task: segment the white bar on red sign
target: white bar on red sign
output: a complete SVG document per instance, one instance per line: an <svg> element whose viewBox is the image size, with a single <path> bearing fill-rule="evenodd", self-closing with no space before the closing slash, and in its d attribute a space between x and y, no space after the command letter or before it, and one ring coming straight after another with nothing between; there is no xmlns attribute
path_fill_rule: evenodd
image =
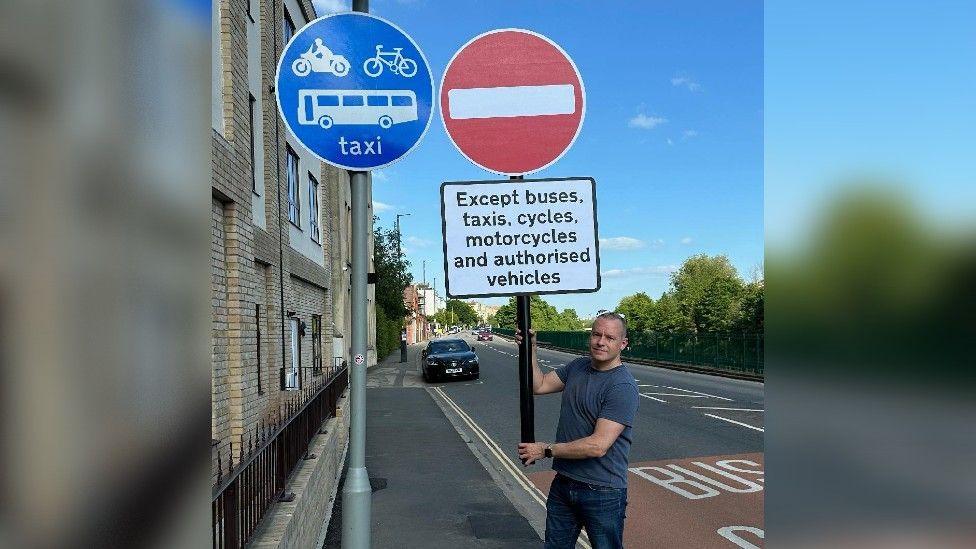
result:
<svg viewBox="0 0 976 549"><path fill-rule="evenodd" d="M476 119L574 114L576 109L574 86L570 84L554 85L502 87L474 88L456 88L448 91L449 115L451 119Z"/></svg>

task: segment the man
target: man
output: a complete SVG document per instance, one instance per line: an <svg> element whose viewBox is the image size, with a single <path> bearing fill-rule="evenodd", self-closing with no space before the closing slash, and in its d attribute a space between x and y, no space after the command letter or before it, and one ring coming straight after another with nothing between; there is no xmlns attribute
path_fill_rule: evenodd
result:
<svg viewBox="0 0 976 549"><path fill-rule="evenodd" d="M627 468L632 426L638 407L638 388L634 377L622 363L620 353L628 344L625 318L617 313L607 312L598 315L593 323L589 340L589 357L577 358L557 370L543 374L538 364L534 331L528 331L532 347L533 389L535 395L562 392L561 408L555 442L522 443L518 445L519 457L529 464L547 457L553 458L552 468L558 473L551 484L547 505L545 549L574 548L581 529L585 526L591 545L598 549L622 547L623 530L627 497ZM516 343L522 343L521 333L516 331Z"/></svg>

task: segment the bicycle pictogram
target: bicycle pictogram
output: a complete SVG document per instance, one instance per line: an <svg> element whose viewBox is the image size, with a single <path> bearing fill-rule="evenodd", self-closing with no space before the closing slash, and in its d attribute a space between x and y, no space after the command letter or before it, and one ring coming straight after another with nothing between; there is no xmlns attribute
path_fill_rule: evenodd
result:
<svg viewBox="0 0 976 549"><path fill-rule="evenodd" d="M418 67L417 63L412 59L404 57L401 52L403 48L393 48L392 51L383 51L383 45L376 45L376 55L366 60L363 65L364 72L371 77L377 77L384 71L384 66L388 67L393 73L408 78L412 77L417 73Z"/></svg>

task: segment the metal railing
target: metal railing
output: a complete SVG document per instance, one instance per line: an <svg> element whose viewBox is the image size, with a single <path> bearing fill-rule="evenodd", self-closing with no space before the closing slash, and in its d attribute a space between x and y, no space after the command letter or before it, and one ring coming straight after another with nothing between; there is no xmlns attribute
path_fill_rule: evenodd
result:
<svg viewBox="0 0 976 549"><path fill-rule="evenodd" d="M744 333L668 333L631 331L628 335L629 344L623 355L624 359L631 358L687 365L713 369L764 375L764 335ZM539 343L566 349L587 352L589 347L589 332L538 331L536 336ZM514 330L495 328L496 333L510 337L514 335Z"/></svg>
<svg viewBox="0 0 976 549"><path fill-rule="evenodd" d="M324 375L318 375L302 390L282 392L285 400L272 416L256 425L254 432L247 435L246 447L242 437L235 462L234 444L228 444L226 462L221 449L216 449L216 477L212 492L212 543L214 548L243 548L251 539L258 525L271 505L280 500L289 502L292 495L284 493L287 482L301 460L315 458L307 453L309 444L325 420L335 415L337 402L348 384L348 369L344 363L337 363Z"/></svg>

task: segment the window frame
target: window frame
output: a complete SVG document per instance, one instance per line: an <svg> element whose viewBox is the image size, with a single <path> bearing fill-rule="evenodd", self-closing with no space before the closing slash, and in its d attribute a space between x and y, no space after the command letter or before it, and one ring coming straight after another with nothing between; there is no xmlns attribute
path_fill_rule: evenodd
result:
<svg viewBox="0 0 976 549"><path fill-rule="evenodd" d="M286 175L288 195L288 216L289 222L296 226L301 231L301 212L300 203L299 166L300 160L297 154L290 146L286 144Z"/></svg>
<svg viewBox="0 0 976 549"><path fill-rule="evenodd" d="M285 47L297 31L294 21L289 12L287 7L283 7L283 26L282 28L284 41L282 46L282 50Z"/></svg>
<svg viewBox="0 0 976 549"><path fill-rule="evenodd" d="M313 354L312 375L322 375L322 315L312 315L312 350Z"/></svg>
<svg viewBox="0 0 976 549"><path fill-rule="evenodd" d="M319 204L318 197L319 183L312 172L308 172L309 180L309 196L310 202L309 206L310 234L311 240L321 245L320 238L320 229L318 220L319 212Z"/></svg>
<svg viewBox="0 0 976 549"><path fill-rule="evenodd" d="M249 92L249 115L250 137L250 151L251 169L252 191L254 194L260 196L261 194L258 189L257 182L258 179L257 174L256 159L257 155L256 130L257 125L255 119L257 99L253 94Z"/></svg>

